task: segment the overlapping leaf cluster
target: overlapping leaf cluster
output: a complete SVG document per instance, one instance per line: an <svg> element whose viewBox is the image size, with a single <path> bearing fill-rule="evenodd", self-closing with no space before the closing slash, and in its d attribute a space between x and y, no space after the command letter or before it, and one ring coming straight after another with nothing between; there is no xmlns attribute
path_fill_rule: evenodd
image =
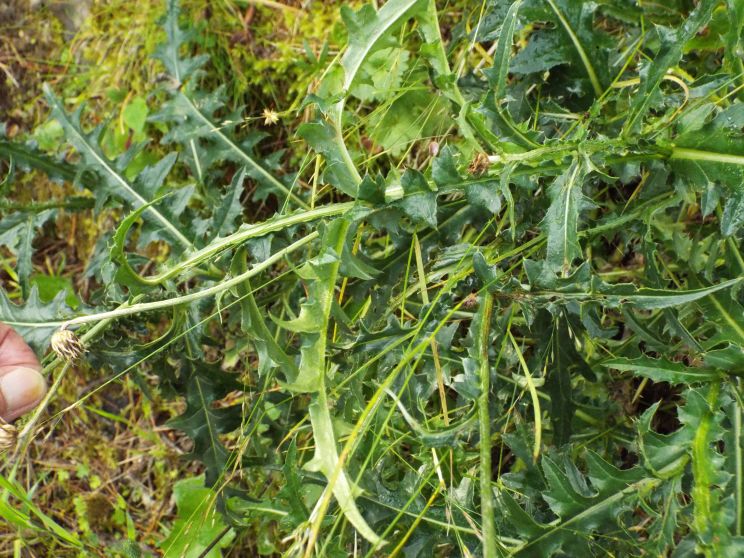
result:
<svg viewBox="0 0 744 558"><path fill-rule="evenodd" d="M380 7L342 8L349 46L325 72L304 107L315 115L297 128L316 160L290 171L282 150L264 156L260 134L245 131L240 107L227 107L221 91L201 91L206 59L192 55L189 33L180 28L178 6L171 0L165 22L168 41L158 54L170 76L163 86L161 111L151 117L169 154L135 173L130 165L143 145L111 158L99 147L102 128L84 132L79 111L70 116L50 91L49 102L78 158L75 165L58 163L26 146L0 141L0 153L14 165L38 168L90 190L98 207L131 211L98 254L92 272L102 287L89 305L111 308L133 299L164 302L156 314L141 314L150 341L135 343L131 316L117 321L90 347L90 358L121 371L145 366L159 373L162 386L186 397L186 412L171 425L188 433L228 523L235 528L278 529L274 550L298 554L345 555L354 547L371 554L523 556L627 554L733 556L742 552L744 523L741 375L744 371L744 188L744 110L741 103L744 14L736 1L674 2L665 7L621 1L524 0L462 4L462 19L443 34L436 3L422 0L390 0ZM59 299L43 313L32 289L23 308L1 299L0 318L15 324L43 349L56 323L74 315ZM27 286L34 234L54 213L19 211L0 220L0 241L17 254L18 279ZM152 242L167 245L168 256L153 267L140 254ZM260 223L249 207L268 200L280 209ZM270 271L249 272L270 259Z"/></svg>

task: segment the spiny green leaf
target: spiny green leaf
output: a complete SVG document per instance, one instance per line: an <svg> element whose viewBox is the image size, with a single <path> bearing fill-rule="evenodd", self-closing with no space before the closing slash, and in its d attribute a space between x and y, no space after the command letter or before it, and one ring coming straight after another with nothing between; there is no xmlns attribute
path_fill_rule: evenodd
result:
<svg viewBox="0 0 744 558"><path fill-rule="evenodd" d="M254 132L239 140L233 133L240 121L239 115L233 114L221 123L215 120L214 114L224 105L224 92L221 88L209 94L198 94L189 88L186 93L179 91L174 92L172 97L154 119L172 124L170 131L163 139L163 143L180 142L185 143L187 147L199 143L198 150L201 156L192 162L196 176L201 179L208 168L223 161L232 161L245 167L247 174L281 199L288 197L298 206L307 208L307 204L272 173L273 161L262 160L253 153L255 146L263 136Z"/></svg>
<svg viewBox="0 0 744 558"><path fill-rule="evenodd" d="M67 293L61 290L52 301L42 301L39 296L37 286L32 286L25 304L18 305L10 301L4 291L0 289L0 321L13 327L35 351L40 356L49 346L51 337L64 321L77 314L66 303Z"/></svg>
<svg viewBox="0 0 744 558"><path fill-rule="evenodd" d="M603 361L600 365L623 371L629 371L638 376L645 377L657 382L668 382L674 384L687 384L717 381L721 379L721 374L715 371L696 367L685 366L684 364L663 359L654 359L647 357L639 357L634 359L622 358L615 358Z"/></svg>
<svg viewBox="0 0 744 558"><path fill-rule="evenodd" d="M572 338L567 320L558 318L553 325L553 330L550 336L549 353L546 357L548 364L546 368L547 375L546 388L550 396L550 420L553 427L556 445L560 446L568 442L573 431L572 424L576 406L571 383L573 378L582 371L586 374L589 369L581 354L575 349L575 342Z"/></svg>
<svg viewBox="0 0 744 558"><path fill-rule="evenodd" d="M744 348L744 308L730 293L713 291L709 295L703 298L698 302L708 323L717 325L712 336L704 343L707 347L712 348L724 342L735 344ZM696 286L700 284L700 279L693 275L691 284Z"/></svg>
<svg viewBox="0 0 744 558"><path fill-rule="evenodd" d="M10 249L12 253L16 255L16 271L24 292L28 290L29 280L32 270L33 241L39 229L58 214L56 209L49 209L38 213L14 212L0 219L0 246L4 245Z"/></svg>
<svg viewBox="0 0 744 558"><path fill-rule="evenodd" d="M208 56L203 54L193 57L181 57L181 51L183 46L192 40L194 35L193 30L186 31L181 28L178 21L180 14L180 2L176 0L168 0L166 14L162 23L167 35L167 40L160 45L154 57L161 60L170 74L175 79L177 88L179 86L207 61Z"/></svg>
<svg viewBox="0 0 744 558"><path fill-rule="evenodd" d="M241 203L241 199L244 190L245 172L245 168L243 168L235 174L227 190L212 216L210 226L211 232L207 239L208 242L215 239L216 237L226 235L235 230L235 221L243 214L243 207Z"/></svg>
<svg viewBox="0 0 744 558"><path fill-rule="evenodd" d="M549 188L549 194L551 203L543 221L542 226L548 238L546 262L554 270L567 273L574 259L581 257L581 247L577 237L580 211L591 206L582 191L583 180L587 170L583 162L576 159L571 166L553 182Z"/></svg>
<svg viewBox="0 0 744 558"><path fill-rule="evenodd" d="M527 535L527 540L514 552L514 556L534 557L551 556L559 549L566 551L587 550L587 542L576 532L581 532L588 538L593 530L599 528L616 528L629 504L638 498L638 494L658 485L658 481L645 477L639 469L621 471L591 452L587 458L590 468L590 473L596 492L589 488L584 477L567 460L563 470L552 458L543 456L542 466L549 488L542 495L561 520L554 525L542 524L535 521L503 493L501 497L507 508L507 513L518 529Z"/></svg>
<svg viewBox="0 0 744 558"><path fill-rule="evenodd" d="M437 226L437 206L436 193L432 190L424 176L420 173L408 168L401 179L401 183L404 193L404 197L394 203L417 224L433 227Z"/></svg>
<svg viewBox="0 0 744 558"><path fill-rule="evenodd" d="M32 145L24 144L17 142L4 140L0 140L0 158L11 161L21 169L28 171L32 169L41 171L52 180L67 181L72 182L78 179L83 179L79 175L79 169L73 165L66 162L49 157ZM90 183L86 181L86 186L89 187Z"/></svg>
<svg viewBox="0 0 744 558"><path fill-rule="evenodd" d="M258 343L265 345L267 356L279 366L288 382L295 381L299 372L293 358L286 353L276 340L274 335L268 328L265 320L256 302L249 280L235 288L236 292L240 299L243 310L241 324L243 331ZM242 248L236 252L231 264L231 274L240 275L247 271L246 256L246 250Z"/></svg>
<svg viewBox="0 0 744 558"><path fill-rule="evenodd" d="M625 303L629 303L639 308L646 309L657 309L680 305L696 301L712 294L735 286L742 282L744 278L735 278L712 286L685 290L638 288L628 285L602 285L595 282L596 292L601 293L604 299L614 305Z"/></svg>
<svg viewBox="0 0 744 558"><path fill-rule="evenodd" d="M346 158L348 154L340 148L336 130L332 124L324 119L313 122L305 123L298 128L298 135L304 139L315 151L323 155L325 162L325 166L323 175L325 180L346 194L354 197L357 191L356 178L349 170Z"/></svg>
<svg viewBox="0 0 744 558"><path fill-rule="evenodd" d="M720 223L721 231L725 237L735 235L744 220L744 190L742 186L744 179L744 158L740 157L744 144L744 136L741 132L741 103L735 103L726 109L718 111L710 121L695 127L691 126L683 127L674 140L678 154L672 154L672 165L694 191L704 192L708 205L713 205L716 196L710 199L711 188L724 186L727 193L723 199L723 213Z"/></svg>
<svg viewBox="0 0 744 558"><path fill-rule="evenodd" d="M506 82L509 69L509 63L511 55L512 43L518 19L518 12L522 4L522 0L516 0L511 5L505 16L500 30L499 37L493 59L494 63L492 67L484 72L492 86L495 99L500 102L504 95L506 90Z"/></svg>
<svg viewBox="0 0 744 558"><path fill-rule="evenodd" d="M162 141L166 143L177 141L183 143L195 177L202 183L212 165L227 160L233 161L245 167L248 174L274 195L288 197L300 207L307 207L306 203L272 173L272 161L259 159L253 152L254 145L262 138L260 134L252 133L241 139L236 138L235 130L241 119L239 111L235 111L220 123L215 120L216 114L224 105L224 87L209 93L199 92L192 82L182 85L207 59L206 55L184 58L179 54L183 46L193 40L193 32L181 29L178 20L180 10L178 0L169 0L167 13L164 23L168 39L160 48L157 55L164 63L175 81L174 87L170 88L171 98L151 120L169 122L173 125Z"/></svg>
<svg viewBox="0 0 744 558"><path fill-rule="evenodd" d="M654 100L654 95L668 69L676 65L682 56L684 46L710 19L718 0L702 0L697 7L689 16L681 27L674 30L660 27L656 28L660 38L660 50L641 70L641 85L630 110L629 115L624 127L625 133L635 132L638 124L649 109Z"/></svg>
<svg viewBox="0 0 744 558"><path fill-rule="evenodd" d="M100 148L99 141L102 130L97 129L87 135L81 128L79 109L71 118L65 111L62 105L49 88L45 86L45 94L52 109L52 114L62 125L65 131L65 137L81 155L88 169L95 173L101 180L94 192L101 204L109 197L115 197L129 204L135 209L147 205L150 200L124 177L122 170L115 162L108 159ZM146 216L161 227L165 235L183 249L193 249L193 244L181 231L181 225L167 218L164 214L150 205L146 211Z"/></svg>
<svg viewBox="0 0 744 558"><path fill-rule="evenodd" d="M177 509L177 518L173 525L169 535L159 545L164 552L164 556L174 558L219 558L223 555L219 549L228 547L235 536L234 530L221 538L219 544L208 551L208 548L227 526L216 508L217 494L211 489L204 487L204 475L177 481L173 486L173 495Z"/></svg>
<svg viewBox="0 0 744 558"><path fill-rule="evenodd" d="M185 376L184 383L187 407L183 414L168 422L169 426L183 431L193 440L194 444L189 456L206 464L206 485L213 488L227 468L229 453L220 440L218 435L233 431L240 423L240 404L217 409L212 404L224 397L232 390L239 389L240 385L234 376L220 370L218 366L194 362L185 359L181 363L180 373Z"/></svg>

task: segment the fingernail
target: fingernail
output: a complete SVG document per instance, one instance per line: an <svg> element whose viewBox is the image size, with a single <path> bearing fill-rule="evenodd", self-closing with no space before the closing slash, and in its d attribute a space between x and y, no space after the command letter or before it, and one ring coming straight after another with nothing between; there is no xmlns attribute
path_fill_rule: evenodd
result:
<svg viewBox="0 0 744 558"><path fill-rule="evenodd" d="M46 383L43 377L37 370L30 368L17 368L0 377L0 394L5 403L5 408L3 414L7 417L14 418L17 413L28 410L40 401L46 390Z"/></svg>

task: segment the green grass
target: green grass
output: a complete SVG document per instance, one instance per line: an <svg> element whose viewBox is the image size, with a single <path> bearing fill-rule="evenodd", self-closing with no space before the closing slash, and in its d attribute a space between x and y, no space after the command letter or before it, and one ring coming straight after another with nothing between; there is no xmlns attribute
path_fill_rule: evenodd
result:
<svg viewBox="0 0 744 558"><path fill-rule="evenodd" d="M48 402L28 420L4 469L3 515L12 526L3 537L6 549L66 555L279 556L393 556L738 555L744 526L740 377L744 363L743 156L740 52L744 14L735 1L646 5L607 0L596 8L565 0L498 3L392 0L374 7L227 2L211 9L197 2L137 9L110 2L77 35L93 49L87 75L62 71L43 95L53 118L34 132L40 146L0 140L10 196L0 226L8 285L0 302L0 319L16 326L38 350L55 382ZM42 174L78 187L78 199L62 202L60 193L29 198L21 186ZM73 330L88 352L74 364L47 350L59 328ZM64 236L83 235L86 250L49 256ZM148 57L133 57L127 48L141 27ZM95 55L121 44L114 73ZM62 475L51 465L62 458L76 463ZM96 109L73 113L75 102L88 98ZM71 147L64 164L52 156Z"/></svg>

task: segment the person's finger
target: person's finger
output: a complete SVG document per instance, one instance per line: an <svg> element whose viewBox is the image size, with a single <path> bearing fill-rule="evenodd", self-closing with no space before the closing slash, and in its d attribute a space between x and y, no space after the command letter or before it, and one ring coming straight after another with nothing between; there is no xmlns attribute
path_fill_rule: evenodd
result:
<svg viewBox="0 0 744 558"><path fill-rule="evenodd" d="M8 325L0 323L0 417L7 421L13 420L36 406L46 393L46 382L40 373L41 367L39 362L31 348L27 345L21 336Z"/></svg>

